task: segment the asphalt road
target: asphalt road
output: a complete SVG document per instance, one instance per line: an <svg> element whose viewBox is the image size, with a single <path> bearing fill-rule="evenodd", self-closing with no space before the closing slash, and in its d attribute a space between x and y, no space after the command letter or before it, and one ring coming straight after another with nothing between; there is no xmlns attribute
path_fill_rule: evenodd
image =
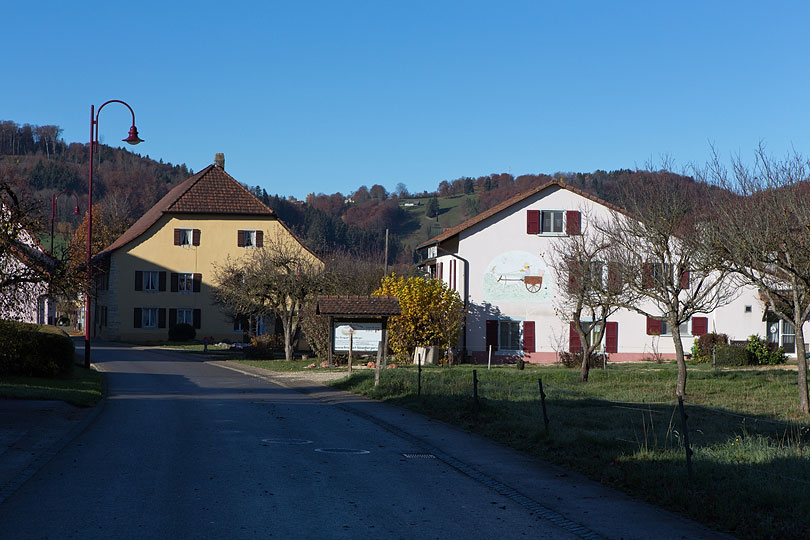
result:
<svg viewBox="0 0 810 540"><path fill-rule="evenodd" d="M108 400L97 421L0 507L0 537L12 539L281 538L555 538L576 537L551 524L544 524L519 506L437 460L404 457L414 446L376 425L299 392L172 353L95 347L94 362L108 374Z"/></svg>
<svg viewBox="0 0 810 540"><path fill-rule="evenodd" d="M93 423L0 506L0 539L61 539L400 538L406 539L615 538L710 538L715 534L677 517L549 471L532 469L531 462L496 446L467 435L383 405L351 404L352 399L333 393L325 397L316 386L304 392L177 353L106 346L94 347L94 363L107 374L108 399ZM483 467L505 463L496 476L478 473Z"/></svg>

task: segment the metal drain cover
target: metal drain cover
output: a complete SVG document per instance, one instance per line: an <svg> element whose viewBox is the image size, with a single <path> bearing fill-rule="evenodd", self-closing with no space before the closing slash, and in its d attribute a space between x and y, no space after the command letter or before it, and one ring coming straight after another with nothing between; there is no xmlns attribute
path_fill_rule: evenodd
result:
<svg viewBox="0 0 810 540"><path fill-rule="evenodd" d="M346 448L318 448L314 451L323 453L346 454L360 455L361 454L368 454L371 452L367 450L352 449Z"/></svg>
<svg viewBox="0 0 810 540"><path fill-rule="evenodd" d="M435 455L428 453L404 453L402 454L405 458L412 459L436 459Z"/></svg>
<svg viewBox="0 0 810 540"><path fill-rule="evenodd" d="M299 445L310 444L314 441L302 439L288 438L263 438L262 442L270 444L276 444Z"/></svg>

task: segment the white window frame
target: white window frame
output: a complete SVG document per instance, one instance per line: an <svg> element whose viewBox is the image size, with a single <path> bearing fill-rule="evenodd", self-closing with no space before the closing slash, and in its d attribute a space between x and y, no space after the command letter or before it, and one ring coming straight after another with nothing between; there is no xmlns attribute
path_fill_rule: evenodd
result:
<svg viewBox="0 0 810 540"><path fill-rule="evenodd" d="M180 232L180 238L179 245L182 247L193 247L193 228L177 228Z"/></svg>
<svg viewBox="0 0 810 540"><path fill-rule="evenodd" d="M245 249L254 249L257 247L256 244L257 230L243 230L243 241Z"/></svg>
<svg viewBox="0 0 810 540"><path fill-rule="evenodd" d="M586 334L590 343L597 345L597 350L598 347L603 345L606 339L606 333L603 333L602 339L599 343L595 343L595 339L599 332L601 328L602 322L594 322L590 320L581 319L580 323L584 334ZM582 345L584 349L584 344L582 344Z"/></svg>
<svg viewBox="0 0 810 540"><path fill-rule="evenodd" d="M193 326L194 322L193 317L193 308L177 308L175 324L180 324L185 323Z"/></svg>
<svg viewBox="0 0 810 540"><path fill-rule="evenodd" d="M145 292L157 292L159 289L159 271L143 271L142 276L142 290ZM150 285L151 280L151 287Z"/></svg>
<svg viewBox="0 0 810 540"><path fill-rule="evenodd" d="M521 352L523 349L523 321L510 319L500 319L498 329L498 348L499 352L504 352L508 353L513 352ZM507 326L517 325L517 344L512 343L506 344L504 338L504 327ZM507 334L508 337L511 334Z"/></svg>
<svg viewBox="0 0 810 540"><path fill-rule="evenodd" d="M142 310L142 328L158 328L158 308L154 307L143 307Z"/></svg>
<svg viewBox="0 0 810 540"><path fill-rule="evenodd" d="M194 281L192 272L177 272L177 287L178 293L184 294L188 294L193 292L193 281Z"/></svg>
<svg viewBox="0 0 810 540"><path fill-rule="evenodd" d="M565 235L565 210L540 210L540 235ZM546 215L549 215L550 229L555 229L554 224L556 214L560 216L560 230L546 230L545 223L546 219Z"/></svg>
<svg viewBox="0 0 810 540"><path fill-rule="evenodd" d="M691 317L688 322L681 323L680 328L681 330L680 335L683 337L687 337L692 335L691 330ZM661 336L672 336L670 329L668 327L668 323L665 319L661 319Z"/></svg>

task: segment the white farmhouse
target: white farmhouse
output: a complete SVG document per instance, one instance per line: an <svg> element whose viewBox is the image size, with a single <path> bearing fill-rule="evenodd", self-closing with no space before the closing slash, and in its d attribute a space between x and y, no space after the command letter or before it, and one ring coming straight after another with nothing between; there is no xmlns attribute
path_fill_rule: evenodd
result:
<svg viewBox="0 0 810 540"><path fill-rule="evenodd" d="M468 310L465 328L458 347L466 357L475 361L485 361L491 348L494 361L508 361L519 357L534 363L556 363L560 351L578 350L579 346L571 321L562 319L554 309L554 299L560 286L556 281L554 269L547 267L553 242L563 236L582 233L585 219L603 219L622 209L556 180L546 184L512 198L432 238L418 247L425 257L422 264L432 276L442 280L451 288L458 291ZM788 354L795 353L794 333L791 325L769 317L755 287L741 287L735 300L711 313L697 315L681 327L684 349L688 354L696 336L709 332L726 333L731 340L744 340L755 333L783 346ZM647 318L631 310L620 310L608 319L605 338L600 348L610 354L610 361L634 361L653 358L674 358L675 353L670 331L662 321Z"/></svg>

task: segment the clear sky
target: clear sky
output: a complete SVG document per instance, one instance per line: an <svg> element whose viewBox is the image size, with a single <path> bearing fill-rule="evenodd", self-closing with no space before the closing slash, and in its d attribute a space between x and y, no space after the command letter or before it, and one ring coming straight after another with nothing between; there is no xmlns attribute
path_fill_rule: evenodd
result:
<svg viewBox="0 0 810 540"><path fill-rule="evenodd" d="M668 155L680 166L706 161L713 143L724 157L736 152L749 156L761 140L778 157L793 149L810 155L810 3L804 1L554 2L400 1L205 1L71 2L46 0L38 2L8 2L1 14L3 43L0 55L0 120L62 126L65 141L89 141L90 106L120 98L133 106L143 143L134 151L198 170L212 163L215 152L226 153L226 168L238 181L302 199L309 192L351 192L361 185L381 184L391 191L401 181L412 191L433 190L441 180L503 172L515 174L633 168ZM126 136L130 118L124 106L111 104L100 115L101 140L112 145Z"/></svg>

